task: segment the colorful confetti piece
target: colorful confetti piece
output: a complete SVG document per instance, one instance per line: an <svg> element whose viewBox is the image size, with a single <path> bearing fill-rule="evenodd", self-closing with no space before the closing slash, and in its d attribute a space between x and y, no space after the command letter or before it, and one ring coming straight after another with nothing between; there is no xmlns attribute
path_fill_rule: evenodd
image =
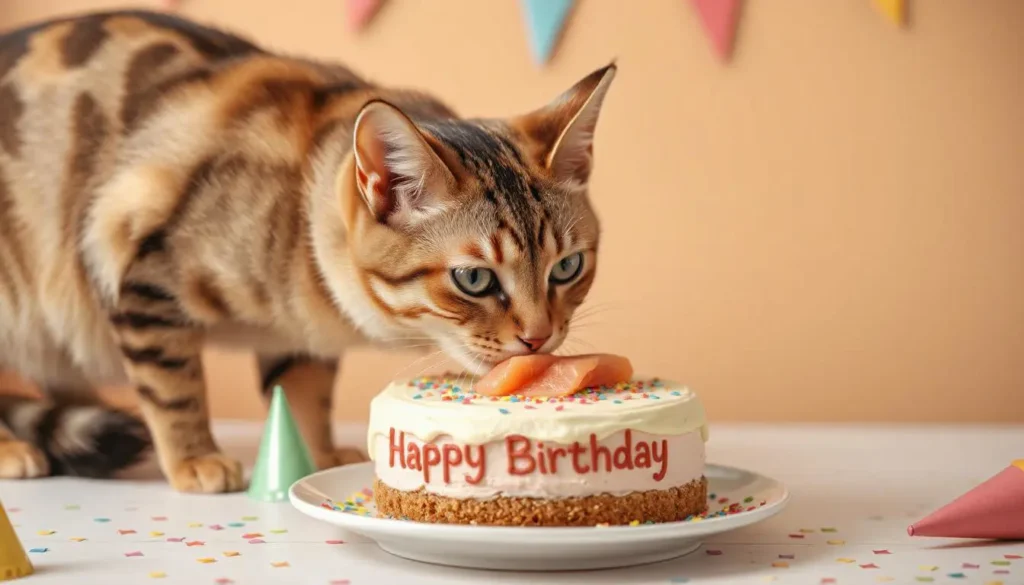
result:
<svg viewBox="0 0 1024 585"><path fill-rule="evenodd" d="M164 536L165 532L156 531L152 531L148 534L152 537L157 537Z"/></svg>
<svg viewBox="0 0 1024 585"><path fill-rule="evenodd" d="M723 551L716 549L708 549L705 551L707 555L714 556L719 556L723 554Z"/></svg>
<svg viewBox="0 0 1024 585"><path fill-rule="evenodd" d="M1009 574L1010 572L1009 570L1001 569L999 570L995 570L994 569L993 574Z"/></svg>
<svg viewBox="0 0 1024 585"><path fill-rule="evenodd" d="M689 578L685 577L673 577L669 579L670 584L671 583L680 584L684 584L690 582Z"/></svg>
<svg viewBox="0 0 1024 585"><path fill-rule="evenodd" d="M183 537L173 537L171 538L167 538L166 541L168 542L172 542L179 543L184 541L186 539Z"/></svg>
<svg viewBox="0 0 1024 585"><path fill-rule="evenodd" d="M167 574L165 572L159 571L154 571L149 573L149 577L155 579L159 579L166 578Z"/></svg>
<svg viewBox="0 0 1024 585"><path fill-rule="evenodd" d="M249 522L253 521L257 521L259 518L256 516L244 516L240 518L243 521Z"/></svg>
<svg viewBox="0 0 1024 585"><path fill-rule="evenodd" d="M246 526L244 522L232 522L227 524L227 526L235 528L242 527Z"/></svg>
<svg viewBox="0 0 1024 585"><path fill-rule="evenodd" d="M326 540L325 543L329 545L340 545L345 543L345 541L343 540Z"/></svg>
<svg viewBox="0 0 1024 585"><path fill-rule="evenodd" d="M215 563L218 561L214 558L210 557L202 557L196 559L198 563L207 564Z"/></svg>
<svg viewBox="0 0 1024 585"><path fill-rule="evenodd" d="M951 578L957 579L961 579L966 577L965 573L959 572L955 572L953 573L949 573L947 576Z"/></svg>
<svg viewBox="0 0 1024 585"><path fill-rule="evenodd" d="M1005 554L1003 555L1005 559L1014 560L1019 560L1023 558L1021 555L1013 554Z"/></svg>
<svg viewBox="0 0 1024 585"><path fill-rule="evenodd" d="M118 532L121 535L129 535L138 533L135 530L131 529L119 529Z"/></svg>
<svg viewBox="0 0 1024 585"><path fill-rule="evenodd" d="M86 538L82 537L71 537L69 540L76 542L82 542L87 540Z"/></svg>
<svg viewBox="0 0 1024 585"><path fill-rule="evenodd" d="M57 532L54 530L40 530L36 533L41 536L47 536L55 534Z"/></svg>
<svg viewBox="0 0 1024 585"><path fill-rule="evenodd" d="M888 576L879 576L874 580L877 582L890 582L895 580L895 578Z"/></svg>
<svg viewBox="0 0 1024 585"><path fill-rule="evenodd" d="M985 582L985 585L1004 585L1004 581L994 580L993 581L989 581Z"/></svg>
<svg viewBox="0 0 1024 585"><path fill-rule="evenodd" d="M1007 560L995 560L990 562L992 565L1001 566L1008 566L1012 563L1011 562Z"/></svg>
<svg viewBox="0 0 1024 585"><path fill-rule="evenodd" d="M845 540L837 539L831 539L833 540L828 540L827 539L826 544L831 545L843 545L847 542Z"/></svg>
<svg viewBox="0 0 1024 585"><path fill-rule="evenodd" d="M263 533L257 533L253 532L255 533L246 533L241 536L244 539L251 539L263 537Z"/></svg>
<svg viewBox="0 0 1024 585"><path fill-rule="evenodd" d="M28 552L31 553L44 553L48 552L49 549L45 547L39 547L35 548L30 548Z"/></svg>
<svg viewBox="0 0 1024 585"><path fill-rule="evenodd" d="M876 569L881 568L873 563L868 563L866 564L860 564L859 566L863 569Z"/></svg>
<svg viewBox="0 0 1024 585"><path fill-rule="evenodd" d="M196 528L201 527L204 525L202 523L194 522L190 523L188 525L189 528Z"/></svg>
<svg viewBox="0 0 1024 585"><path fill-rule="evenodd" d="M167 521L167 517L165 516L154 516L150 518L153 521Z"/></svg>
<svg viewBox="0 0 1024 585"><path fill-rule="evenodd" d="M80 510L80 506L75 504L69 504L64 506L64 509L70 511L75 511Z"/></svg>
<svg viewBox="0 0 1024 585"><path fill-rule="evenodd" d="M224 530L224 527L218 524L213 524L215 525L211 525L207 528L217 531Z"/></svg>
<svg viewBox="0 0 1024 585"><path fill-rule="evenodd" d="M196 540L192 541L185 542L188 547L201 546L205 546L205 542L203 541Z"/></svg>
<svg viewBox="0 0 1024 585"><path fill-rule="evenodd" d="M285 568L290 567L290 565L288 561L283 561L279 562L271 562L271 566L275 568Z"/></svg>
<svg viewBox="0 0 1024 585"><path fill-rule="evenodd" d="M824 533L835 533L839 531L835 527L831 527L826 527L819 529Z"/></svg>
<svg viewBox="0 0 1024 585"><path fill-rule="evenodd" d="M801 533L808 534L813 533L816 531L812 528L803 528L799 529L800 534Z"/></svg>
<svg viewBox="0 0 1024 585"><path fill-rule="evenodd" d="M856 562L855 559L849 558L844 558L837 558L836 561L840 563L844 563L848 564Z"/></svg>
<svg viewBox="0 0 1024 585"><path fill-rule="evenodd" d="M273 534L283 534L288 532L287 529L272 529L268 531Z"/></svg>
<svg viewBox="0 0 1024 585"><path fill-rule="evenodd" d="M920 582L933 582L935 578L928 576L917 576L915 579Z"/></svg>
<svg viewBox="0 0 1024 585"><path fill-rule="evenodd" d="M930 565L921 565L917 568L922 571L937 571L939 567L938 566Z"/></svg>
<svg viewBox="0 0 1024 585"><path fill-rule="evenodd" d="M776 561L772 562L771 566L775 568L787 568L789 567L789 563L785 561Z"/></svg>
<svg viewBox="0 0 1024 585"><path fill-rule="evenodd" d="M249 544L265 544L265 541L261 539L253 539L248 541Z"/></svg>
<svg viewBox="0 0 1024 585"><path fill-rule="evenodd" d="M125 558L126 557L142 557L145 555L140 551L131 551L129 552L124 553Z"/></svg>
<svg viewBox="0 0 1024 585"><path fill-rule="evenodd" d="M219 578L214 581L215 585L233 585L234 581L230 579L226 578Z"/></svg>
<svg viewBox="0 0 1024 585"><path fill-rule="evenodd" d="M968 569L977 569L981 567L979 566L981 565L964 562L961 567L961 568Z"/></svg>
<svg viewBox="0 0 1024 585"><path fill-rule="evenodd" d="M831 577L824 577L819 581L820 585L831 585L836 583L836 579Z"/></svg>
<svg viewBox="0 0 1024 585"><path fill-rule="evenodd" d="M99 517L101 518L94 518L94 522L101 523L106 523L110 522L110 518Z"/></svg>
<svg viewBox="0 0 1024 585"><path fill-rule="evenodd" d="M236 557L241 555L241 553L236 551L226 551L222 554L226 557Z"/></svg>
<svg viewBox="0 0 1024 585"><path fill-rule="evenodd" d="M876 550L873 550L873 553L877 555L887 555L892 554L889 550L885 549L880 549Z"/></svg>
<svg viewBox="0 0 1024 585"><path fill-rule="evenodd" d="M795 559L795 555L793 554L780 554L779 553L778 558L791 560Z"/></svg>
<svg viewBox="0 0 1024 585"><path fill-rule="evenodd" d="M805 538L805 534L800 534L795 533L791 534L788 534L789 538L797 539L801 539Z"/></svg>

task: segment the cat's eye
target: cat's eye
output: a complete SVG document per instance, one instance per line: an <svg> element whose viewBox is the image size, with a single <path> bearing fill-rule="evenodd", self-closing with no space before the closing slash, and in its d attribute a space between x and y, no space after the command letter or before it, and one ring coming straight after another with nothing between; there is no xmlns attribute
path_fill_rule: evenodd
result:
<svg viewBox="0 0 1024 585"><path fill-rule="evenodd" d="M582 252L578 252L565 257L558 261L552 269L549 277L550 281L556 284L565 284L576 278L582 270L583 266L583 256Z"/></svg>
<svg viewBox="0 0 1024 585"><path fill-rule="evenodd" d="M460 267L452 269L451 274L452 280L461 291L470 296L479 297L485 296L492 293L496 289L498 282L495 273L490 269L478 267Z"/></svg>

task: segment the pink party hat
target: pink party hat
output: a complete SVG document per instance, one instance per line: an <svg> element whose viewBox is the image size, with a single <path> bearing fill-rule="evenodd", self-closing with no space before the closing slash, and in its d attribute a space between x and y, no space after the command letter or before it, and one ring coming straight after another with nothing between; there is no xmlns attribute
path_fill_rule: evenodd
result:
<svg viewBox="0 0 1024 585"><path fill-rule="evenodd" d="M358 31L364 28L374 16L379 9L382 0L346 0L347 10L348 26L350 30Z"/></svg>
<svg viewBox="0 0 1024 585"><path fill-rule="evenodd" d="M1014 462L999 473L908 528L910 536L927 536L957 538L1004 539L1011 540L1024 539L1024 459Z"/></svg>

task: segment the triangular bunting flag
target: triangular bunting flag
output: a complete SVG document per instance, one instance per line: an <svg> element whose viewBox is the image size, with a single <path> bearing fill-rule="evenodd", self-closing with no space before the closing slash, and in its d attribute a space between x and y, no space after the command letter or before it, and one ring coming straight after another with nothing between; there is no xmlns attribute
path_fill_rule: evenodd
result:
<svg viewBox="0 0 1024 585"><path fill-rule="evenodd" d="M905 6L905 0L873 0L876 7L889 20L898 26L902 26L905 22L906 13Z"/></svg>
<svg viewBox="0 0 1024 585"><path fill-rule="evenodd" d="M999 473L908 528L910 536L932 536L937 537L1024 540L1024 460L1017 460Z"/></svg>
<svg viewBox="0 0 1024 585"><path fill-rule="evenodd" d="M574 0L520 0L522 5L526 25L528 29L529 40L534 59L539 66L548 62L558 41L566 19L572 8Z"/></svg>
<svg viewBox="0 0 1024 585"><path fill-rule="evenodd" d="M710 37L716 53L723 61L728 61L732 52L736 27L737 26L741 0L692 0L694 6L699 14L706 32Z"/></svg>
<svg viewBox="0 0 1024 585"><path fill-rule="evenodd" d="M346 10L349 30L358 31L364 28L376 14L380 7L382 0L346 0Z"/></svg>

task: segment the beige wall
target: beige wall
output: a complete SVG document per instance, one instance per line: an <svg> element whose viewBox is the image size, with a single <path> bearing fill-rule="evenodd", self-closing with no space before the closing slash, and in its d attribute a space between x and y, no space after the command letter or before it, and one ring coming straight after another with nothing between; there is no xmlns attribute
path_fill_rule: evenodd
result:
<svg viewBox="0 0 1024 585"><path fill-rule="evenodd" d="M736 57L731 67L717 64L689 4L683 0L620 0L581 0L552 65L540 71L530 61L516 1L391 0L363 36L352 36L343 27L342 1L183 0L183 13L248 32L272 47L342 60L379 81L430 88L468 115L501 115L533 108L615 56L621 67L598 130L593 196L607 228L593 304L608 307L576 336L597 350L628 354L640 370L685 380L703 395L714 419L1024 421L1024 2L1016 0L913 1L912 29L898 32L864 0L784 0L749 2L741 22ZM342 418L362 418L370 396L392 375L419 372L409 355L350 354L341 382ZM260 416L247 356L216 354L209 365L216 416ZM55 13L124 3L80 0L4 0L2 19L8 26Z"/></svg>

